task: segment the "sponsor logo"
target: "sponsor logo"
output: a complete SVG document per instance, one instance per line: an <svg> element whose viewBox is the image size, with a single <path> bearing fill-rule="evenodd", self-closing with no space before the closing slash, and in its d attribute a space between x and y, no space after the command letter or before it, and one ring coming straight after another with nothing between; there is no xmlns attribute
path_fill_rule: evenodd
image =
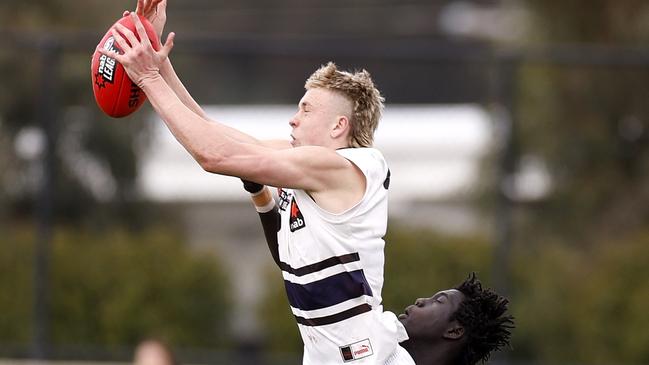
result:
<svg viewBox="0 0 649 365"><path fill-rule="evenodd" d="M287 191L281 188L278 188L279 203L278 205L280 210L285 211L289 205L291 196L287 193Z"/></svg>
<svg viewBox="0 0 649 365"><path fill-rule="evenodd" d="M361 347L360 349L353 352L353 355L357 357L367 353L371 351L370 350L369 346L365 345L361 345Z"/></svg>
<svg viewBox="0 0 649 365"><path fill-rule="evenodd" d="M341 349L340 347L341 354L343 358L344 361L346 362L354 360L353 354L352 353L350 347L342 347Z"/></svg>
<svg viewBox="0 0 649 365"><path fill-rule="evenodd" d="M340 347L340 352L344 362L348 362L368 357L374 354L369 339L366 339L361 341L348 345Z"/></svg>
<svg viewBox="0 0 649 365"><path fill-rule="evenodd" d="M101 55L99 59L99 66L96 74L95 75L95 82L99 88L105 88L105 84L108 83L113 84L117 62L116 60L105 55ZM114 38L111 35L106 41L102 47L106 50L111 50L119 53L121 51L115 44Z"/></svg>
<svg viewBox="0 0 649 365"><path fill-rule="evenodd" d="M305 227L305 223L304 218L300 211L298 206L293 198L291 202L291 207L289 223L289 227L291 232L295 232L295 231Z"/></svg>

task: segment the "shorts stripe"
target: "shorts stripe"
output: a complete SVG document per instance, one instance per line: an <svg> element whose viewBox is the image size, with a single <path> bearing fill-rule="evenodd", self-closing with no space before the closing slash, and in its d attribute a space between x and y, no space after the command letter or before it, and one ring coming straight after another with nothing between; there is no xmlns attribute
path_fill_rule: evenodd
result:
<svg viewBox="0 0 649 365"><path fill-rule="evenodd" d="M363 304L333 315L322 317L308 319L303 317L295 316L297 323L307 326L319 326L331 324L339 322L353 317L367 312L371 311L371 306L368 304Z"/></svg>
<svg viewBox="0 0 649 365"><path fill-rule="evenodd" d="M326 308L340 303L366 295L372 297L372 292L370 286L365 277L363 270L355 270L357 271L344 272L319 280L306 284L296 284L286 280L284 281L289 303L292 307L306 311Z"/></svg>
<svg viewBox="0 0 649 365"><path fill-rule="evenodd" d="M302 276L319 271L320 271L333 266L357 261L360 261L360 257L358 253L345 254L347 255L331 257L322 261L312 264L308 265L298 268L293 268L288 264L280 261L280 269L284 271L292 274L296 276Z"/></svg>

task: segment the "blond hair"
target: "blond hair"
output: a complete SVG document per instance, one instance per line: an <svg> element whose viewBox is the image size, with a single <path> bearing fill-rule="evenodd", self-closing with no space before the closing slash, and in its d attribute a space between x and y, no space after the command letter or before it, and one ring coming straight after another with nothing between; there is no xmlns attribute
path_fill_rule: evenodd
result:
<svg viewBox="0 0 649 365"><path fill-rule="evenodd" d="M340 93L352 101L353 107L350 123L350 132L349 137L350 147L370 147L373 142L373 136L382 114L384 100L379 91L375 86L368 72L364 69L359 72L354 73L339 71L333 62L329 62L328 64L321 67L312 74L307 80L305 84L305 89L319 88L323 88Z"/></svg>

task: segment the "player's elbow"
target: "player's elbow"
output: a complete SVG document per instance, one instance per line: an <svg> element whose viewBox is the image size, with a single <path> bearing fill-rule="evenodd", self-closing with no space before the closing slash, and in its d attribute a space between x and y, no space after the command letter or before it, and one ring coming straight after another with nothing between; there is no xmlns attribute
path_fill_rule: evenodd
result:
<svg viewBox="0 0 649 365"><path fill-rule="evenodd" d="M221 172L221 168L224 159L222 155L218 154L210 153L205 151L195 153L194 157L203 170L212 173L217 173Z"/></svg>

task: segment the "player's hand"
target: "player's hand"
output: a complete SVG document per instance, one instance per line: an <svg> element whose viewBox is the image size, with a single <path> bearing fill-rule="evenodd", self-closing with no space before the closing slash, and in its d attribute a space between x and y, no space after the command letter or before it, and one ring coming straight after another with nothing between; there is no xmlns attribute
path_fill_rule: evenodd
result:
<svg viewBox="0 0 649 365"><path fill-rule="evenodd" d="M139 18L134 12L130 14L139 37L139 41L134 33L124 26L118 23L111 29L111 33L117 43L122 50L122 54L109 50L103 48L97 47L97 51L102 54L114 59L118 62L123 65L130 79L134 82L141 88L149 80L158 78L161 64L166 60L173 46L173 40L175 36L173 32L169 34L165 43L158 52L154 49Z"/></svg>
<svg viewBox="0 0 649 365"><path fill-rule="evenodd" d="M167 20L166 14L167 0L138 0L137 2L136 13L146 18L153 26L160 40L162 38L162 33ZM123 16L129 15L131 11L124 11Z"/></svg>

